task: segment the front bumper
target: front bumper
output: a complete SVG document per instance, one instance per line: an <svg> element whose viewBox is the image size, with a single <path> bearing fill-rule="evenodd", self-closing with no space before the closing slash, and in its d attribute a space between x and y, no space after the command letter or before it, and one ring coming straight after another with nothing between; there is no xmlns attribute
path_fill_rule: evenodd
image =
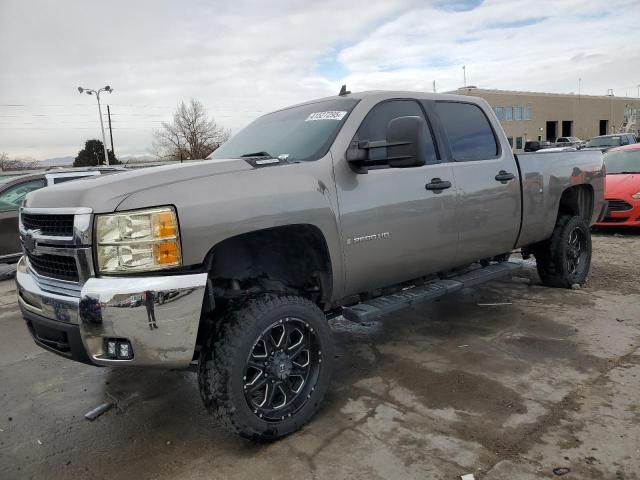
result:
<svg viewBox="0 0 640 480"><path fill-rule="evenodd" d="M131 365L171 368L183 368L188 366L193 358L207 276L206 273L164 276L89 278L82 286L78 296L64 294L64 290L54 287L31 270L27 258L23 257L19 261L16 276L19 305L35 342L44 348L71 359L102 366ZM126 360L110 358L105 351L105 339L127 340L131 346L134 358ZM153 298L152 302L145 302L145 298Z"/></svg>
<svg viewBox="0 0 640 480"><path fill-rule="evenodd" d="M596 227L633 227L635 228L640 227L640 202L636 199L623 199L633 207L627 210L611 211L607 211L606 215L593 225Z"/></svg>

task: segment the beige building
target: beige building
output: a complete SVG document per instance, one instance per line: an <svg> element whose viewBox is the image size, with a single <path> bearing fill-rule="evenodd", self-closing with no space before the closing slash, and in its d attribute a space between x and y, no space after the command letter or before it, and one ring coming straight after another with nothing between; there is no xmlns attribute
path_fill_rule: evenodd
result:
<svg viewBox="0 0 640 480"><path fill-rule="evenodd" d="M500 121L507 136L516 151L522 151L527 140L540 140L554 142L558 137L575 136L585 140L600 135L629 131L638 134L638 117L640 110L640 99L627 97L542 93L481 89L473 87L465 87L449 93L477 96L483 98L491 105Z"/></svg>

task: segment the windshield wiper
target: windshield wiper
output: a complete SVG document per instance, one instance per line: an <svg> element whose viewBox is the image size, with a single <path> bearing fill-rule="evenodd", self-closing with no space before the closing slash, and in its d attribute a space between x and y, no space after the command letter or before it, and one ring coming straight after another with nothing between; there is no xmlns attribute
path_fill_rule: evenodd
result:
<svg viewBox="0 0 640 480"><path fill-rule="evenodd" d="M254 152L241 155L240 154L240 158L260 157L275 158L272 155L265 151L257 151L259 152Z"/></svg>

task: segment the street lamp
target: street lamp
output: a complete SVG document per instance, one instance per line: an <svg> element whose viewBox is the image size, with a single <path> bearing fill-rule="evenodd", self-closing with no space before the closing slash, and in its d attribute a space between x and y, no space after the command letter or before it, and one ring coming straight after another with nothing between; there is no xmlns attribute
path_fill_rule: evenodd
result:
<svg viewBox="0 0 640 480"><path fill-rule="evenodd" d="M80 86L78 88L79 93L81 94L85 93L89 95L95 95L97 99L100 121L102 133L104 152L105 161L106 165L109 165L108 151L106 145L105 133L104 128L100 102L100 93L104 91L110 93L114 92L110 86L106 86L98 90L86 89Z"/></svg>

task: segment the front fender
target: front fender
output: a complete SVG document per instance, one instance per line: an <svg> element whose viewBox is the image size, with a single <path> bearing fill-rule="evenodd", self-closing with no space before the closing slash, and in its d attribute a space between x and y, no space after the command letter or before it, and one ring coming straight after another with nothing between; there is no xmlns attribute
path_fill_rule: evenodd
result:
<svg viewBox="0 0 640 480"><path fill-rule="evenodd" d="M231 237L263 229L294 224L309 224L318 228L325 238L331 260L334 298L344 290L344 272L338 218L337 197L333 179L331 158L329 154L320 160L258 168L211 177L182 181L134 193L119 205L118 210L127 210L163 204L174 204L177 209L180 227L184 265L200 265L213 246Z"/></svg>

